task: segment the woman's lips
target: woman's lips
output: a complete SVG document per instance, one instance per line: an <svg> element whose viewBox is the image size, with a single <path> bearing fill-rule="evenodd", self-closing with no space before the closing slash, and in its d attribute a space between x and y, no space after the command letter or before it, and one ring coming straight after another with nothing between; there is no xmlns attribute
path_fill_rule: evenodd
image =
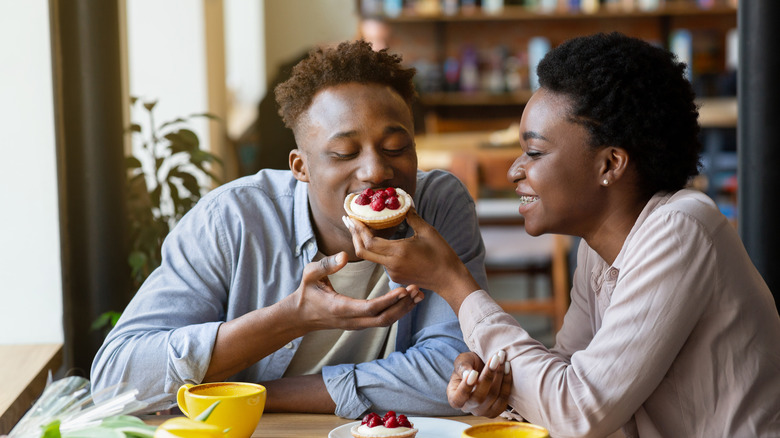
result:
<svg viewBox="0 0 780 438"><path fill-rule="evenodd" d="M530 204L538 200L539 198L538 196L528 195L522 195L518 198L520 199L520 204L521 206Z"/></svg>

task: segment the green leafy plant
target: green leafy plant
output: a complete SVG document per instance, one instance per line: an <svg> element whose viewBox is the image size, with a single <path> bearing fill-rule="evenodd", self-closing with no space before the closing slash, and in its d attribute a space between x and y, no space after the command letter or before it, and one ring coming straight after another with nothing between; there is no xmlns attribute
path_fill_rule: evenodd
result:
<svg viewBox="0 0 780 438"><path fill-rule="evenodd" d="M199 185L198 176L206 175L215 183L221 182L209 168L215 163L222 164L218 157L200 149L199 137L185 125L193 118L199 117L216 118L207 112L167 121L156 127L153 112L156 102L142 102L148 114L150 131L145 136L140 124L134 123L129 127L132 132L142 137L142 147L134 154L125 158L128 171L128 209L131 245L128 261L131 267L135 290L139 287L152 271L160 265L160 250L162 242L172 228L195 204L208 189ZM131 97L131 105L137 105L138 100Z"/></svg>
<svg viewBox="0 0 780 438"><path fill-rule="evenodd" d="M198 201L208 190L208 184L203 184L199 181L206 178L217 185L221 182L211 169L213 165L222 165L222 161L216 156L200 148L199 138L187 125L194 118L217 119L209 113L197 113L163 122L159 126L155 124L154 111L157 101L145 102L131 96L131 108L141 105L148 117L148 132L144 132L141 123L132 123L128 129L133 135L140 138L140 145L125 160L128 176L126 191L127 195L127 209L130 241L128 261L131 271L133 291L137 291L153 270L160 266L162 242L173 227ZM92 330L108 330L115 325L121 313L109 310L92 323Z"/></svg>

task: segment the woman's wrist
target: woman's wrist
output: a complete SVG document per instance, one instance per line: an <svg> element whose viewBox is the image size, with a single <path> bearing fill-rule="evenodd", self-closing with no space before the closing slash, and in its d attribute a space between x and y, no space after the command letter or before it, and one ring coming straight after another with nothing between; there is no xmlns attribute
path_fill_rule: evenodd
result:
<svg viewBox="0 0 780 438"><path fill-rule="evenodd" d="M472 293L482 288L476 281L467 267L463 264L459 262L457 270L449 273L446 279L440 282L441 287L433 290L443 297L453 309L457 315L463 301Z"/></svg>

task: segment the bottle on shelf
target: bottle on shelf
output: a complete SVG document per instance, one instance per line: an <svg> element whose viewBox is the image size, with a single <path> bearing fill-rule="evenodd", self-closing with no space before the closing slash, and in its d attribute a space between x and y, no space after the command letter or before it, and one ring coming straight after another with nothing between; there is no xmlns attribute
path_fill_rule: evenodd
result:
<svg viewBox="0 0 780 438"><path fill-rule="evenodd" d="M504 0L482 0L481 5L483 12L490 15L495 15L499 14L503 11L504 5Z"/></svg>
<svg viewBox="0 0 780 438"><path fill-rule="evenodd" d="M580 0L580 7L581 11L585 13L590 14L598 12L600 5L599 0Z"/></svg>
<svg viewBox="0 0 780 438"><path fill-rule="evenodd" d="M464 48L462 57L460 73L460 89L463 91L470 92L477 91L480 85L478 57L476 51L473 47L468 46Z"/></svg>
<svg viewBox="0 0 780 438"><path fill-rule="evenodd" d="M659 9L663 4L663 0L637 0L637 4L638 8L642 11L654 11Z"/></svg>
<svg viewBox="0 0 780 438"><path fill-rule="evenodd" d="M522 53L516 56L508 56L504 61L504 67L506 87L507 92L514 93L520 90L526 85L527 77L525 79L523 70L524 64ZM525 75L527 76L527 65L526 67Z"/></svg>
<svg viewBox="0 0 780 438"><path fill-rule="evenodd" d="M682 62L686 64L686 68L685 73L688 81L692 81L692 58L693 46L692 35L690 31L686 29L678 29L671 32L669 46L671 52L675 54L679 62Z"/></svg>
<svg viewBox="0 0 780 438"><path fill-rule="evenodd" d="M459 0L442 0L442 13L446 16L453 16L458 14L459 8Z"/></svg>
<svg viewBox="0 0 780 438"><path fill-rule="evenodd" d="M539 0L538 7L538 11L544 13L553 13L558 7L559 0Z"/></svg>
<svg viewBox="0 0 780 438"><path fill-rule="evenodd" d="M490 51L488 62L488 69L485 73L483 86L482 89L494 94L501 94L507 92L504 61L507 56L507 50L505 47L499 46Z"/></svg>
<svg viewBox="0 0 780 438"><path fill-rule="evenodd" d="M697 2L700 8L705 9L710 9L715 6L715 0L697 0Z"/></svg>
<svg viewBox="0 0 780 438"><path fill-rule="evenodd" d="M384 0L384 4L383 9L384 14L389 17L397 17L401 14L403 7L403 0Z"/></svg>
<svg viewBox="0 0 780 438"><path fill-rule="evenodd" d="M548 38L539 36L540 37L534 37L529 40L528 48L529 79L531 90L536 91L539 87L539 83L536 71L537 65L551 48L551 44Z"/></svg>
<svg viewBox="0 0 780 438"><path fill-rule="evenodd" d="M450 92L460 91L460 63L458 59L454 57L448 57L444 62L443 66L444 82L444 90Z"/></svg>

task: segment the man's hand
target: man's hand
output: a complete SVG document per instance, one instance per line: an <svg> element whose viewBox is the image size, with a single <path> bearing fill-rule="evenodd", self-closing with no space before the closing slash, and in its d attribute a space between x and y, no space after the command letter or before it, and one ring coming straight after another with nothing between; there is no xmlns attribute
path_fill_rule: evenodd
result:
<svg viewBox="0 0 780 438"><path fill-rule="evenodd" d="M497 353L491 358L486 366L476 353L468 352L460 354L455 361L453 373L447 388L448 401L452 407L474 415L494 418L506 410L512 387L512 375L504 350Z"/></svg>
<svg viewBox="0 0 780 438"><path fill-rule="evenodd" d="M401 284L415 284L423 288L432 290L446 299L457 314L463 299L472 292L481 288L458 256L436 229L426 222L411 207L405 219L415 232L414 236L398 240L388 240L375 236L370 229L361 222L344 217L345 224L351 233L354 246L358 257L383 265L391 279Z"/></svg>
<svg viewBox="0 0 780 438"><path fill-rule="evenodd" d="M204 377L203 382L223 380L245 369L295 339L315 330L332 329L357 330L370 327L389 326L406 314L425 297L416 285L395 289L380 297L370 300L354 299L340 294L333 290L327 276L343 268L348 260L345 252L306 265L300 286L295 292L272 306L260 308L220 325L208 369Z"/></svg>
<svg viewBox="0 0 780 438"><path fill-rule="evenodd" d="M332 256L326 257L305 267L301 284L296 291L281 302L285 306L291 306L292 313L298 316L303 329L307 332L324 329L357 330L372 327L389 326L406 314L425 297L416 285L410 285L405 288L397 288L380 297L369 300L354 299L340 294L334 290L327 276L337 272L347 264L347 256L344 251Z"/></svg>

